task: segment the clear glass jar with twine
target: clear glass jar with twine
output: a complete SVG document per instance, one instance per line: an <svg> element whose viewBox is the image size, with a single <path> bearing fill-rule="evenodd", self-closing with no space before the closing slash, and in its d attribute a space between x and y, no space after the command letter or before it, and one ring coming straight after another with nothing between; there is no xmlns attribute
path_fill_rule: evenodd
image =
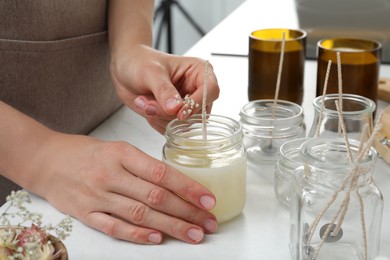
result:
<svg viewBox="0 0 390 260"><path fill-rule="evenodd" d="M215 207L211 211L217 218L218 224L227 221L240 214L244 208L246 200L246 152L242 141L243 135L242 128L239 122L230 118L218 115L207 115L205 122L207 127L203 128L204 122L201 115L197 114L185 120L173 120L167 126L165 134L166 142L163 148L163 161L190 177L197 181L214 193L217 202Z"/></svg>
<svg viewBox="0 0 390 260"><path fill-rule="evenodd" d="M306 141L301 148L301 155L305 165L296 170L296 175L290 209L291 219L290 247L292 259L297 260L310 259L323 260L347 260L351 259L368 260L373 259L378 255L383 206L383 199L381 193L373 181L372 176L374 167L377 157L376 151L372 148L357 141L352 140L348 144L342 139L332 139L317 138Z"/></svg>
<svg viewBox="0 0 390 260"><path fill-rule="evenodd" d="M339 94L327 94L324 96L318 96L313 102L314 112L315 110L314 118L308 137L322 137L331 138L342 137L342 133L340 124L339 113L336 107L335 101L342 100L342 114L345 127L349 138L357 140L367 139L367 138L371 133L373 129L373 114L376 108L375 102L363 96L352 94L341 94L341 99ZM364 135L365 127L368 127Z"/></svg>

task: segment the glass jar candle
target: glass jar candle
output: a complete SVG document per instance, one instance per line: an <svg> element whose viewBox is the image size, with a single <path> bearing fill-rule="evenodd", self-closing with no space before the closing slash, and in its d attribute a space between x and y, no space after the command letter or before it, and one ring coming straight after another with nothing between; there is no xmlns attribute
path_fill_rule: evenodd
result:
<svg viewBox="0 0 390 260"><path fill-rule="evenodd" d="M247 150L248 162L256 165L266 163L275 164L280 147L284 143L293 139L305 137L306 133L306 127L304 121L303 108L299 105L289 101L279 100L277 102L274 109L274 99L267 99L265 100L259 100L251 101L242 107L240 114L240 120L243 127L244 135L244 144Z"/></svg>
<svg viewBox="0 0 390 260"><path fill-rule="evenodd" d="M363 133L364 127L368 125L368 131L367 136L369 136L373 129L373 114L376 108L375 102L365 97L357 95L344 93L342 96L343 118L345 125L348 138L358 140L360 141ZM308 137L324 137L328 138L341 137L342 133L339 121L339 115L334 101L339 101L339 94L327 94L324 98L320 96L314 99L313 104L315 113L313 122ZM321 119L321 109L323 109L322 115Z"/></svg>
<svg viewBox="0 0 390 260"><path fill-rule="evenodd" d="M328 75L327 93L338 93L338 64L337 53L340 53L340 65L342 69L343 92L353 94L364 96L376 102L377 102L378 89L382 51L382 44L378 41L366 39L350 38L329 38L318 41L317 46L317 96L323 95L323 89L327 72L328 60L332 61L331 69Z"/></svg>
<svg viewBox="0 0 390 260"><path fill-rule="evenodd" d="M291 198L292 190L292 186L295 172L297 168L303 165L303 163L300 151L301 146L304 142L308 140L307 138L300 138L291 140L283 144L280 148L280 150L275 168L274 181L274 191L276 199L284 205L284 206L289 207Z"/></svg>
<svg viewBox="0 0 390 260"><path fill-rule="evenodd" d="M239 122L230 118L218 115L207 115L206 126L206 138L204 138L202 119L201 115L197 114L185 120L173 120L167 126L165 134L166 142L163 148L163 161L195 180L210 190L216 197L217 204L211 211L217 218L218 224L231 219L241 213L244 208L246 200L246 152L242 141L243 135L242 128Z"/></svg>
<svg viewBox="0 0 390 260"><path fill-rule="evenodd" d="M283 65L283 75L280 82L280 86L278 94L279 99L291 101L298 104L302 104L304 93L304 78L305 58L306 42L307 34L304 30L284 28L266 28L252 31L249 36L248 61L248 98L251 102L253 100L270 99L275 97L275 84L277 81L280 58L282 50L283 36L284 34Z"/></svg>
<svg viewBox="0 0 390 260"><path fill-rule="evenodd" d="M348 150L343 139L332 139L317 138L309 140L302 144L301 153L304 164L296 174L294 189L290 207L291 219L291 242L290 247L293 260L309 259L324 260L366 260L373 259L378 255L383 206L383 200L382 195L372 179L372 175L377 156L376 152L372 147L361 160L351 162L348 155L350 150L353 158L357 158L360 150L360 143L352 140Z"/></svg>

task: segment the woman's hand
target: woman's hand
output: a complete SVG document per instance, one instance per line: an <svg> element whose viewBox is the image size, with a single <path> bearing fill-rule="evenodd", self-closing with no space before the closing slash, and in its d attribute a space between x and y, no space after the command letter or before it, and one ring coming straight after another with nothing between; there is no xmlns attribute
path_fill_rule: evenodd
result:
<svg viewBox="0 0 390 260"><path fill-rule="evenodd" d="M204 232L213 232L217 229L216 218L208 211L215 206L215 196L201 185L160 161L153 158L125 142L105 142L88 136L70 135L55 132L0 101L0 162L0 174L13 181L28 190L43 197L59 210L76 218L82 222L115 238L143 244L157 244L162 242L164 233L189 243L199 243L203 238Z"/></svg>
<svg viewBox="0 0 390 260"><path fill-rule="evenodd" d="M152 40L152 29L154 9L154 0L117 0L109 1L108 20L108 29L111 61L110 68L113 81L119 97L123 103L146 118L153 128L163 134L167 123L176 117L182 119L200 111L202 105L203 89L206 61L196 58L176 56L157 51L151 48ZM209 113L213 102L219 95L219 87L211 65L207 77L207 109ZM190 114L182 112L187 110L179 101L187 95L199 105Z"/></svg>
<svg viewBox="0 0 390 260"><path fill-rule="evenodd" d="M165 127L167 123L176 117L183 119L193 114L201 112L204 87L205 73L207 65L207 112L210 113L212 104L219 96L219 87L212 66L205 61L197 58L176 56L160 52L144 45L133 45L124 51L122 48L122 54L112 58L111 65L111 73L118 95L122 102L147 119L151 126L161 133L165 132ZM195 106L190 110L184 106L182 100L187 95L199 106Z"/></svg>
<svg viewBox="0 0 390 260"><path fill-rule="evenodd" d="M148 156L141 151L125 142L105 142L86 136L79 136L60 134L56 133L46 141L34 161L35 168L30 170L30 174L35 174L34 178L29 180L27 188L47 199L50 203L63 212L69 214L89 226L103 232L112 237L142 244L158 244L162 242L163 233L184 241L193 244L201 242L205 233L212 233L217 229L216 218L208 211L215 206L215 198L213 194L194 181L165 164Z"/></svg>

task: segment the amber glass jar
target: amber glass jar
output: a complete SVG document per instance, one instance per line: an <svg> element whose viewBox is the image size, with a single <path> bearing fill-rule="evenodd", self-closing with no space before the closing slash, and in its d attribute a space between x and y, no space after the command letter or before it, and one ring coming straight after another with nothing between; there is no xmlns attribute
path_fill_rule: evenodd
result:
<svg viewBox="0 0 390 260"><path fill-rule="evenodd" d="M249 101L261 99L274 99L275 93L276 85L282 48L283 32L285 35L285 45L283 59L283 64L281 78L280 82L279 99L294 102L300 105L302 103L304 90L303 86L304 80L306 33L305 31L296 29L274 28L257 30L252 32L249 37L248 66L248 95Z"/></svg>
<svg viewBox="0 0 390 260"><path fill-rule="evenodd" d="M343 38L332 38L319 41L317 47L318 51L317 64L317 96L323 95L323 88L329 59L332 61L331 69L329 75L327 87L327 93L338 93L338 83L337 52L340 52L340 61L342 73L342 81L343 93L360 95L368 98L376 102L377 100L377 92L379 81L379 75L380 69L382 44L376 41L363 39Z"/></svg>

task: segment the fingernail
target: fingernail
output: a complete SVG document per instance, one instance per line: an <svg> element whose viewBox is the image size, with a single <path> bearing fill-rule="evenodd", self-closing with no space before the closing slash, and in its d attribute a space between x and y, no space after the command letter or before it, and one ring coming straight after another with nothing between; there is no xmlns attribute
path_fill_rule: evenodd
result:
<svg viewBox="0 0 390 260"><path fill-rule="evenodd" d="M210 210L215 207L216 202L214 198L208 195L203 195L200 199L200 204L205 208L209 210Z"/></svg>
<svg viewBox="0 0 390 260"><path fill-rule="evenodd" d="M152 105L148 105L145 110L145 113L150 116L154 116L157 115L157 110L156 106Z"/></svg>
<svg viewBox="0 0 390 260"><path fill-rule="evenodd" d="M142 98L138 97L134 100L134 105L135 103L136 107L142 110L144 108L145 104L145 102Z"/></svg>
<svg viewBox="0 0 390 260"><path fill-rule="evenodd" d="M152 243L158 244L161 243L162 239L162 238L161 234L157 233L150 233L148 236L148 241Z"/></svg>
<svg viewBox="0 0 390 260"><path fill-rule="evenodd" d="M203 231L199 229L193 228L192 228L188 230L187 234L190 239L196 242L198 242L202 240L204 235Z"/></svg>
<svg viewBox="0 0 390 260"><path fill-rule="evenodd" d="M166 109L169 110L174 108L179 104L180 100L181 99L175 98L170 98L166 100L165 105Z"/></svg>
<svg viewBox="0 0 390 260"><path fill-rule="evenodd" d="M217 229L217 223L214 219L210 218L206 219L206 220L204 224L204 228L209 232L215 232Z"/></svg>
<svg viewBox="0 0 390 260"><path fill-rule="evenodd" d="M183 110L181 114L181 115L180 119L183 120L184 120L190 116L190 114L185 110Z"/></svg>

